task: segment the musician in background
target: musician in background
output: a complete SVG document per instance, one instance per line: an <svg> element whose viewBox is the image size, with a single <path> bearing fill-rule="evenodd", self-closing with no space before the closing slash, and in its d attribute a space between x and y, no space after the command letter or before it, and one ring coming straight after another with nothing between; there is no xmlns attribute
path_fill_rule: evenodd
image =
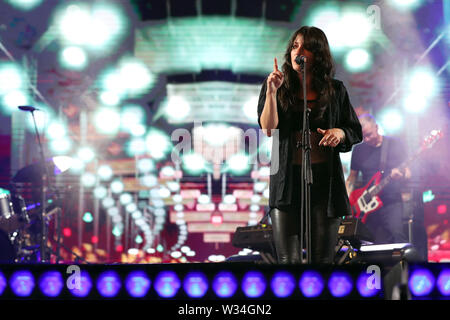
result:
<svg viewBox="0 0 450 320"><path fill-rule="evenodd" d="M403 204L401 191L402 183L411 178L411 172L409 168L402 170L398 169L407 157L406 149L401 141L392 137L385 136L378 134L378 126L373 116L369 114L364 114L359 116L364 139L362 144L356 145L353 149L350 168L350 173L346 181L346 185L349 196L354 191L359 171L362 175L362 186L366 186L375 174L379 171L385 172L382 177L383 178L390 174L393 180L387 185L383 189L378 195L384 205L381 208L368 214L367 216L366 225L375 238L375 243L408 243L408 237L403 222Z"/></svg>

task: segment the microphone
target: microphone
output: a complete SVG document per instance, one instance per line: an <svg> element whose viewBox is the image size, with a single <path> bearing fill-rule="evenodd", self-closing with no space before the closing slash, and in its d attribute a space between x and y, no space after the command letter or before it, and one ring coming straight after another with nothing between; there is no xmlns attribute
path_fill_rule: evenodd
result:
<svg viewBox="0 0 450 320"><path fill-rule="evenodd" d="M19 109L23 111L29 111L34 112L36 110L40 110L40 109L32 107L33 106L18 106Z"/></svg>
<svg viewBox="0 0 450 320"><path fill-rule="evenodd" d="M305 56L298 56L295 58L295 62L299 65L302 66L306 61L307 60Z"/></svg>

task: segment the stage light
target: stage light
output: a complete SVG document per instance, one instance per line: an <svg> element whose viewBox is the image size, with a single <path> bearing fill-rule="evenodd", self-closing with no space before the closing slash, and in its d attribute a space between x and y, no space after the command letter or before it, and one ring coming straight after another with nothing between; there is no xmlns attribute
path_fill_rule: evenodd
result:
<svg viewBox="0 0 450 320"><path fill-rule="evenodd" d="M124 193L120 195L119 200L122 205L126 205L130 204L133 200L133 198L131 194L129 193Z"/></svg>
<svg viewBox="0 0 450 320"><path fill-rule="evenodd" d="M125 286L127 291L129 295L135 298L140 298L145 297L147 293L151 286L151 281L147 275L144 271L132 271L127 277L125 281Z"/></svg>
<svg viewBox="0 0 450 320"><path fill-rule="evenodd" d="M98 279L97 282L97 289L100 294L104 297L113 297L117 295L121 287L121 281L119 275L114 271L106 271L101 274L100 274Z"/></svg>
<svg viewBox="0 0 450 320"><path fill-rule="evenodd" d="M86 212L83 216L82 220L86 223L91 223L93 221L93 217L91 213L90 212Z"/></svg>
<svg viewBox="0 0 450 320"><path fill-rule="evenodd" d="M203 204L207 204L211 202L211 200L209 196L205 194L200 195L197 199L198 203Z"/></svg>
<svg viewBox="0 0 450 320"><path fill-rule="evenodd" d="M3 106L3 110L5 114L9 115L14 111L18 110L16 106L25 105L29 105L30 100L28 96L22 91L18 90L14 90L9 92L4 95L3 96L2 102Z"/></svg>
<svg viewBox="0 0 450 320"><path fill-rule="evenodd" d="M243 111L247 118L256 124L257 122L257 109L259 96L254 96L245 103L243 107Z"/></svg>
<svg viewBox="0 0 450 320"><path fill-rule="evenodd" d="M58 121L52 121L48 126L46 132L47 132L47 136L51 139L57 139L61 137L63 137L67 134L67 130L65 125L62 122Z"/></svg>
<svg viewBox="0 0 450 320"><path fill-rule="evenodd" d="M362 272L358 278L357 283L357 287L358 291L362 297L366 297L367 298L372 297L378 294L380 290L374 287L373 288L369 288L368 282L371 275L366 272Z"/></svg>
<svg viewBox="0 0 450 320"><path fill-rule="evenodd" d="M72 234L72 230L69 228L67 227L63 229L63 235L66 237L70 237Z"/></svg>
<svg viewBox="0 0 450 320"><path fill-rule="evenodd" d="M324 31L327 36L331 50L334 51L338 51L342 49L345 45L345 40L346 34L343 27L341 23L341 15L339 7L334 4L329 4L325 6L323 5L318 6L311 11L309 18L309 24L317 27Z"/></svg>
<svg viewBox="0 0 450 320"><path fill-rule="evenodd" d="M249 163L249 158L247 155L243 154L235 154L228 159L226 165L226 170L232 171L230 172L237 175L238 175L246 173L250 168Z"/></svg>
<svg viewBox="0 0 450 320"><path fill-rule="evenodd" d="M33 9L40 5L41 4L43 0L6 0L6 2L10 3L12 6L20 10L28 11Z"/></svg>
<svg viewBox="0 0 450 320"><path fill-rule="evenodd" d="M437 286L441 295L446 296L446 297L450 296L450 269L445 269L440 272L440 273L437 280ZM1 287L0 289L0 295L1 293Z"/></svg>
<svg viewBox="0 0 450 320"><path fill-rule="evenodd" d="M136 244L139 244L143 243L143 239L141 235L137 235L135 238L135 240L134 240Z"/></svg>
<svg viewBox="0 0 450 320"><path fill-rule="evenodd" d="M85 172L81 177L81 181L83 185L84 186L88 188L93 187L96 183L96 176L93 174L89 172Z"/></svg>
<svg viewBox="0 0 450 320"><path fill-rule="evenodd" d="M5 277L3 273L0 270L0 296L2 295L4 291L7 286L7 282Z"/></svg>
<svg viewBox="0 0 450 320"><path fill-rule="evenodd" d="M447 213L447 205L445 204L440 204L442 205L438 205L437 208L437 214L442 215Z"/></svg>
<svg viewBox="0 0 450 320"><path fill-rule="evenodd" d="M119 130L121 122L120 114L115 109L102 107L98 109L95 113L94 118L94 122L95 126L99 133L107 134L112 135L116 134Z"/></svg>
<svg viewBox="0 0 450 320"><path fill-rule="evenodd" d="M98 167L97 174L100 180L105 181L107 181L111 179L113 175L113 171L111 167L108 165L102 165Z"/></svg>
<svg viewBox="0 0 450 320"><path fill-rule="evenodd" d="M165 108L165 112L168 119L169 120L176 121L180 121L186 118L190 111L190 106L188 102L182 97L178 96L172 96L167 103L166 107Z"/></svg>
<svg viewBox="0 0 450 320"><path fill-rule="evenodd" d="M147 146L146 142L143 138L137 137L135 137L130 140L127 145L127 154L130 156L143 155L147 150Z"/></svg>
<svg viewBox="0 0 450 320"><path fill-rule="evenodd" d="M126 58L128 59L123 59L120 63L119 75L121 79L123 85L129 94L134 96L139 94L144 93L149 89L153 81L153 76L144 63L139 60L134 58L132 59Z"/></svg>
<svg viewBox="0 0 450 320"><path fill-rule="evenodd" d="M114 226L112 232L113 235L117 237L120 237L123 233L123 232L122 228L118 227L119 226ZM118 251L117 248L116 251Z"/></svg>
<svg viewBox="0 0 450 320"><path fill-rule="evenodd" d="M369 20L365 9L359 9L356 7L354 8L349 8L345 9L343 13L340 17L340 22L342 30L346 33L340 36L344 36L343 40L346 46L351 47L356 47L365 44L368 40L372 31L371 21Z"/></svg>
<svg viewBox="0 0 450 320"><path fill-rule="evenodd" d="M72 283L68 288L72 295L76 297L83 298L88 296L92 288L92 281L89 275L86 271L81 271L80 275L79 282Z"/></svg>
<svg viewBox="0 0 450 320"><path fill-rule="evenodd" d="M189 272L185 277L183 282L183 286L184 290L189 297L194 298L200 298L204 296L208 289L208 280L206 276L201 272L197 272L193 271L195 272Z"/></svg>
<svg viewBox="0 0 450 320"><path fill-rule="evenodd" d="M191 154L187 154L183 155L182 160L184 169L188 172L192 174L198 174L202 173L205 169L206 168L206 164L205 160L202 155L194 153L189 153Z"/></svg>
<svg viewBox="0 0 450 320"><path fill-rule="evenodd" d="M353 288L353 282L352 278L347 272L341 271L336 271L338 272L333 272L330 277L328 283L328 287L331 294L335 297L341 298L346 296L349 295Z"/></svg>
<svg viewBox="0 0 450 320"><path fill-rule="evenodd" d="M170 181L166 182L166 184L167 186L171 192L178 192L180 189L180 183L179 183L175 181Z"/></svg>
<svg viewBox="0 0 450 320"><path fill-rule="evenodd" d="M71 149L72 145L72 144L71 140L66 137L60 137L60 138L52 140L50 143L50 149L56 154L62 154L67 152Z"/></svg>
<svg viewBox="0 0 450 320"><path fill-rule="evenodd" d="M126 205L126 208L125 208L128 213L131 213L137 210L137 205L134 203L130 203Z"/></svg>
<svg viewBox="0 0 450 320"><path fill-rule="evenodd" d="M151 129L147 135L146 140L147 150L151 156L157 160L162 159L169 150L171 145L170 141L167 135L160 131L155 129Z"/></svg>
<svg viewBox="0 0 450 320"><path fill-rule="evenodd" d="M389 0L389 3L398 9L404 11L410 10L414 10L418 8L422 3L423 0Z"/></svg>
<svg viewBox="0 0 450 320"><path fill-rule="evenodd" d="M433 71L428 68L416 68L409 76L407 80L408 82L408 87L409 92L414 93L419 93L426 98L433 96L436 92L437 86L437 80L434 75Z"/></svg>
<svg viewBox="0 0 450 320"><path fill-rule="evenodd" d="M229 140L232 133L231 132L231 127L225 124L208 124L210 125L203 126L202 129L202 134L203 138L206 142L212 146L216 146L217 147L222 146Z"/></svg>
<svg viewBox="0 0 450 320"><path fill-rule="evenodd" d="M372 63L372 59L369 52L367 50L358 48L359 49L353 49L346 54L345 61L345 66L348 71L353 72L361 72L366 71L371 68Z"/></svg>
<svg viewBox="0 0 450 320"><path fill-rule="evenodd" d="M59 12L56 18L56 24L59 29L59 33L63 42L76 45L83 45L88 46L92 49L97 50L106 48L111 49L113 45L117 44L124 33L127 23L121 11L118 7L108 4L95 4L92 6L78 3L69 5Z"/></svg>
<svg viewBox="0 0 450 320"><path fill-rule="evenodd" d="M181 285L178 277L175 272L171 271L163 271L158 274L156 278L154 287L159 296L165 298L170 298L174 297L177 293Z"/></svg>
<svg viewBox="0 0 450 320"><path fill-rule="evenodd" d="M86 52L82 48L74 46L70 46L62 50L59 59L60 64L65 68L74 70L78 71L83 69L87 66L88 62L88 58Z"/></svg>
<svg viewBox="0 0 450 320"><path fill-rule="evenodd" d="M145 135L146 131L146 126L143 124L137 124L130 129L130 134L133 136L137 137L141 137Z"/></svg>
<svg viewBox="0 0 450 320"><path fill-rule="evenodd" d="M9 63L2 62L4 63L0 63L0 95L2 95L12 91L16 91L25 88L26 80L23 75L25 74L19 65L13 63Z"/></svg>
<svg viewBox="0 0 450 320"><path fill-rule="evenodd" d="M299 287L303 295L308 298L314 298L319 296L322 294L324 287L324 280L320 273L316 271L305 271L302 275L299 281Z"/></svg>
<svg viewBox="0 0 450 320"><path fill-rule="evenodd" d="M386 134L394 134L399 132L403 127L403 116L401 112L399 110L395 109L386 109L381 113L379 117L380 119L380 125L384 130Z"/></svg>
<svg viewBox="0 0 450 320"><path fill-rule="evenodd" d="M252 298L256 298L260 297L264 294L266 287L266 280L264 276L261 272L257 271L249 271L243 277L241 286L242 290L247 297Z"/></svg>
<svg viewBox="0 0 450 320"><path fill-rule="evenodd" d="M106 209L110 208L114 206L115 202L113 198L108 196L109 197L107 197L102 200L102 204Z"/></svg>
<svg viewBox="0 0 450 320"><path fill-rule="evenodd" d="M117 106L120 102L121 98L116 92L108 91L103 91L99 96L100 101L105 105L110 106Z"/></svg>
<svg viewBox="0 0 450 320"><path fill-rule="evenodd" d="M280 298L284 298L290 296L293 292L295 288L295 280L294 276L290 273L285 271L278 271L273 275L271 283L271 288L274 295Z"/></svg>
<svg viewBox="0 0 450 320"><path fill-rule="evenodd" d="M150 172L155 170L155 164L153 160L148 158L143 158L145 159L139 159L137 163L137 167L139 171L139 172L146 173Z"/></svg>
<svg viewBox="0 0 450 320"><path fill-rule="evenodd" d="M80 159L84 162L87 163L91 161L95 158L95 154L91 147L83 147L79 149L77 154L79 159Z"/></svg>
<svg viewBox="0 0 450 320"><path fill-rule="evenodd" d="M419 297L426 296L432 292L434 288L435 284L435 280L434 276L430 270L420 268L413 271L410 276L409 283L409 287L413 295Z"/></svg>
<svg viewBox="0 0 450 320"><path fill-rule="evenodd" d="M212 283L212 287L214 291L217 296L223 298L227 298L232 297L235 293L237 289L238 285L236 278L231 272L227 271L222 271L217 274L214 278Z"/></svg>
<svg viewBox="0 0 450 320"><path fill-rule="evenodd" d="M428 190L424 192L423 191L422 199L424 203L430 202L434 200L435 199L435 195L433 194L432 190Z"/></svg>
<svg viewBox="0 0 450 320"><path fill-rule="evenodd" d="M35 283L34 277L30 271L26 271L24 270L22 271L17 271L13 273L10 279L10 285L11 289L16 296L23 297L29 297L34 289Z"/></svg>
<svg viewBox="0 0 450 320"><path fill-rule="evenodd" d="M61 292L64 286L64 281L60 272L56 271L46 271L40 278L39 282L39 286L41 291L45 296L52 297L58 297Z"/></svg>
<svg viewBox="0 0 450 320"><path fill-rule="evenodd" d="M123 106L121 114L121 126L124 131L129 132L137 125L141 124L145 121L146 117L146 113L144 109L140 106L135 104L128 104L124 106Z"/></svg>
<svg viewBox="0 0 450 320"><path fill-rule="evenodd" d="M124 189L124 185L122 181L118 180L115 180L111 182L110 187L111 191L116 194L118 194L122 193Z"/></svg>

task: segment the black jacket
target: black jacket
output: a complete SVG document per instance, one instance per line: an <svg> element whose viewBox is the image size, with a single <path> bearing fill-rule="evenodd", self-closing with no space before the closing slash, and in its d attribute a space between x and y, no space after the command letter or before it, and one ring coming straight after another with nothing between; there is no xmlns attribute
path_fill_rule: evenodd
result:
<svg viewBox="0 0 450 320"><path fill-rule="evenodd" d="M329 187L327 216L332 217L337 217L351 215L351 210L346 190L343 170L339 154L339 152L351 152L352 146L362 141L362 131L360 123L352 106L346 89L342 82L338 80L333 80L335 94L331 104L327 108L324 114L328 127L321 129L340 128L345 132L345 141L331 150L329 163L328 167L330 180ZM291 136L293 129L293 119L291 111L293 108L288 107L286 112L281 108L281 104L277 96L278 115L279 121L277 129L278 131L274 136L271 162L271 172L269 192L269 206L272 208L282 206L290 205L293 185L292 162L292 144ZM260 118L264 107L266 94L267 78L261 89L258 105L258 122L261 128ZM278 134L278 138L279 144L276 143L276 134Z"/></svg>

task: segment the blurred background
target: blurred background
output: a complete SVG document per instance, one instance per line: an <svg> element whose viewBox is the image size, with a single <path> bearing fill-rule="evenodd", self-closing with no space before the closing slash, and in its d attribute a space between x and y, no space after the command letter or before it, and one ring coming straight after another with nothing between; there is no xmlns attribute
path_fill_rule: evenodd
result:
<svg viewBox="0 0 450 320"><path fill-rule="evenodd" d="M336 64L336 77L344 82L349 92L351 102L358 113L372 112L383 134L399 136L407 142L409 156L419 151L423 139L434 130L441 130L444 135L432 148L425 151L412 164L413 177L405 187L405 229L410 218L427 229L427 239L422 239L430 261L450 261L450 166L448 128L450 113L449 86L450 0L325 1L287 0L122 0L112 1L0 0L0 186L5 194L15 193L22 196L32 219L40 209L43 168L48 167L50 174L47 202L50 245L65 262L80 259L94 263L131 262L218 262L237 254L253 254L231 246L231 240L237 227L257 224L267 211L271 140L258 131L256 106L261 84L273 67L273 58L277 57L280 67L290 34L303 25L317 26L327 34ZM33 106L36 123L45 154L46 164L41 161L32 113L17 109L21 105ZM341 154L347 176L351 153ZM33 232L31 227L28 241L33 242Z"/></svg>

